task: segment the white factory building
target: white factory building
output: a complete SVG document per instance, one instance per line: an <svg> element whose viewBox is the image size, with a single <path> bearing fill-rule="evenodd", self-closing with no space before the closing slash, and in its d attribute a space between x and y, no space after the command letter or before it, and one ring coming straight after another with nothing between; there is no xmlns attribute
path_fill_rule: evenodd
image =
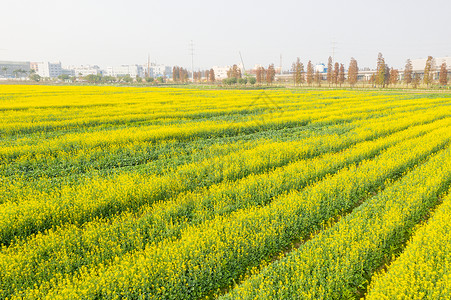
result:
<svg viewBox="0 0 451 300"><path fill-rule="evenodd" d="M212 68L214 72L216 81L217 80L221 80L227 78L227 72L233 67L231 66L226 66L222 67L218 66L213 66ZM240 64L236 66L240 69L242 76L244 76L244 69L242 65L243 64Z"/></svg>
<svg viewBox="0 0 451 300"><path fill-rule="evenodd" d="M144 71L144 75L148 75L150 77L165 77L167 78L172 76L172 66L160 65L153 64L149 66L143 65L145 66L142 66Z"/></svg>
<svg viewBox="0 0 451 300"><path fill-rule="evenodd" d="M105 75L117 77L120 77L128 75L133 78L137 76L144 77L145 73L144 72L143 66L137 65L120 65L122 66L111 67L107 67Z"/></svg>
<svg viewBox="0 0 451 300"><path fill-rule="evenodd" d="M411 60L412 64L412 68L414 72L419 72L423 73L426 65L427 58L422 58L418 59L413 59ZM439 71L440 68L443 62L445 62L447 66L448 70L450 70L451 66L451 57L434 57L434 63L433 68L438 71Z"/></svg>
<svg viewBox="0 0 451 300"><path fill-rule="evenodd" d="M57 77L62 74L63 74L63 70L61 64L61 62L38 62L36 63L30 63L31 69L35 70L38 75L45 78L53 78Z"/></svg>
<svg viewBox="0 0 451 300"><path fill-rule="evenodd" d="M68 66L64 68L68 70L73 74L69 74L69 75L74 76L81 77L79 76L96 75L102 75L103 73L99 66L95 65L94 66L90 65L83 65L79 66Z"/></svg>

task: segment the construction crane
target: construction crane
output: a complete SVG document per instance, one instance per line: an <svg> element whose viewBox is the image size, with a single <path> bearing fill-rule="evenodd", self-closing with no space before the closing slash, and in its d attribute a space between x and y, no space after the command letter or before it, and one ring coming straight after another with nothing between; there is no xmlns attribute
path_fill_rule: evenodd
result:
<svg viewBox="0 0 451 300"><path fill-rule="evenodd" d="M246 74L246 73L243 59L242 58L241 52L239 50L239 54L241 62L243 67L243 72L245 76Z"/></svg>

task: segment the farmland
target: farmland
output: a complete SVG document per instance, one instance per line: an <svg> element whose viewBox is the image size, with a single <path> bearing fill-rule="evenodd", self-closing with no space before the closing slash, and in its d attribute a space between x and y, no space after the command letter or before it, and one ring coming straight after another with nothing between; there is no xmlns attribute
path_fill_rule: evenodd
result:
<svg viewBox="0 0 451 300"><path fill-rule="evenodd" d="M398 91L308 90L271 89L259 90L210 90L179 88L155 88L64 86L0 86L0 299L192 299L209 298L232 299L349 299L365 297L369 299L436 299L446 297L451 289L451 221L451 94L403 93Z"/></svg>

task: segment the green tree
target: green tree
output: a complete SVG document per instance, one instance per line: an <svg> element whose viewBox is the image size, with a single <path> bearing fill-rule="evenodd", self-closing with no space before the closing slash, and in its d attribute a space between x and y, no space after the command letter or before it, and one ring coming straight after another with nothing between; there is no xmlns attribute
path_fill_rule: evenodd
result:
<svg viewBox="0 0 451 300"><path fill-rule="evenodd" d="M108 83L112 83L116 81L116 78L113 76L103 76L102 78L102 82Z"/></svg>
<svg viewBox="0 0 451 300"><path fill-rule="evenodd" d="M28 72L20 68L15 70L14 69L13 74L14 74L16 78L22 74L26 74Z"/></svg>
<svg viewBox="0 0 451 300"><path fill-rule="evenodd" d="M58 79L63 80L69 80L70 78L70 76L66 74L62 74L58 76Z"/></svg>
<svg viewBox="0 0 451 300"><path fill-rule="evenodd" d="M242 85L246 85L248 80L246 79L248 78L239 78L238 81L238 83Z"/></svg>
<svg viewBox="0 0 451 300"><path fill-rule="evenodd" d="M121 78L121 82L122 81L126 83L131 83L133 82L133 78L128 74L124 76Z"/></svg>
<svg viewBox="0 0 451 300"><path fill-rule="evenodd" d="M34 74L29 75L30 80L32 80L36 82L39 82L41 80L41 76L37 74L34 73Z"/></svg>
<svg viewBox="0 0 451 300"><path fill-rule="evenodd" d="M154 78L152 77L146 77L146 79L145 79L147 83L153 83L154 82Z"/></svg>
<svg viewBox="0 0 451 300"><path fill-rule="evenodd" d="M0 69L3 71L4 75L5 78L7 74L8 67L5 66Z"/></svg>
<svg viewBox="0 0 451 300"><path fill-rule="evenodd" d="M249 83L252 85L254 85L256 82L257 81L255 77L250 77L249 79Z"/></svg>
<svg viewBox="0 0 451 300"><path fill-rule="evenodd" d="M90 83L100 83L102 81L102 77L103 76L99 75L90 74L84 77L84 79ZM128 76L130 77L129 74Z"/></svg>

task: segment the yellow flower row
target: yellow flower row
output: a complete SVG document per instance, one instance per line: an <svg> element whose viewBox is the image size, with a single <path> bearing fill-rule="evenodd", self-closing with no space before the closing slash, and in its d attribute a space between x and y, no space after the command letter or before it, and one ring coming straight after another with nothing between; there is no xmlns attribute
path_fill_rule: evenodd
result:
<svg viewBox="0 0 451 300"><path fill-rule="evenodd" d="M60 275L37 288L15 295L20 297L31 298L41 296L56 299L74 296L90 298L139 297L147 293L156 298L195 298L207 295L217 289L230 284L243 272L259 263L265 257L279 252L289 245L293 240L305 238L321 227L323 223L358 204L368 193L382 186L387 180L413 166L431 153L447 145L451 137L450 127L443 127L421 137L410 139L388 149L374 159L340 170L336 175L327 177L303 191L294 191L276 198L268 206L243 209L223 217L219 216L198 226L190 227L183 231L179 240L162 242L147 246L145 250L127 254L111 266L82 267L78 275L65 279Z"/></svg>
<svg viewBox="0 0 451 300"><path fill-rule="evenodd" d="M374 140L359 143L338 153L328 153L313 159L294 162L270 172L257 175L252 174L241 180L233 182L226 181L196 192L182 194L167 203L159 203L146 209L140 218L135 218L129 213L112 220L91 222L80 229L75 226L38 235L26 244L10 247L0 254L0 268L6 271L0 273L0 286L6 294L13 282L19 287L23 288L52 278L56 270L72 273L83 265L103 263L130 251L143 250L146 244L157 242L165 238L176 238L188 226L196 225L221 215L229 214L234 211L257 205L266 205L276 196L294 189L299 189L329 173L335 172L346 165L370 158L382 150L408 139L451 124L451 120L445 119L429 124L417 126ZM365 136L358 136L361 141L368 139L372 132L367 132ZM342 139L336 146L349 144L348 140ZM76 256L71 255L74 244L78 248ZM390 122L380 122L379 126L384 129ZM41 253L47 253L44 258Z"/></svg>
<svg viewBox="0 0 451 300"><path fill-rule="evenodd" d="M411 300L422 299L450 299L451 293L451 190L449 190L448 195L434 213L432 218L423 226L418 229L409 243L399 258L389 265L387 270L373 277L371 285L366 299L407 299Z"/></svg>
<svg viewBox="0 0 451 300"><path fill-rule="evenodd" d="M120 173L109 178L96 177L89 178L80 185L64 185L44 199L41 193L29 193L28 198L18 201L2 203L0 209L3 213L0 217L0 243L9 244L13 238L22 237L50 228L67 223L81 224L97 217L105 217L126 210L137 211L143 204L148 204L174 196L180 192L202 186L206 186L225 180L235 180L252 173L258 173L270 168L284 165L293 160L316 155L351 144L359 140L359 136L354 134L360 132L364 135L364 139L374 136L378 136L380 132L390 132L408 127L418 122L428 122L442 116L437 111L410 121L408 117L395 120L380 126L361 127L357 128L357 132L351 132L348 137L335 135L325 136L320 135L298 141L265 143L255 148L209 159L181 166L175 172L164 175L153 175Z"/></svg>
<svg viewBox="0 0 451 300"><path fill-rule="evenodd" d="M383 265L386 258L391 256L407 239L410 231L428 212L438 201L437 197L448 185L451 179L451 148L448 147L411 172L379 194L368 200L332 227L323 231L296 250L265 268L260 273L249 278L220 299L344 299L361 297L367 283L373 272ZM443 266L432 263L425 270L421 268L424 264L422 253L433 261L435 256L440 256L446 265L447 255L449 264L449 254L442 254L439 249L448 248L449 234L443 239L433 233L426 242L438 239L437 243L422 251L418 249L425 247L425 240L419 242L416 249L403 259L405 264L398 267L395 274L388 270L389 277L385 277L370 294L370 299L446 299L449 295L446 291L447 281L446 273L435 276ZM424 270L423 276L416 277L419 270ZM440 285L433 289L434 282Z"/></svg>

